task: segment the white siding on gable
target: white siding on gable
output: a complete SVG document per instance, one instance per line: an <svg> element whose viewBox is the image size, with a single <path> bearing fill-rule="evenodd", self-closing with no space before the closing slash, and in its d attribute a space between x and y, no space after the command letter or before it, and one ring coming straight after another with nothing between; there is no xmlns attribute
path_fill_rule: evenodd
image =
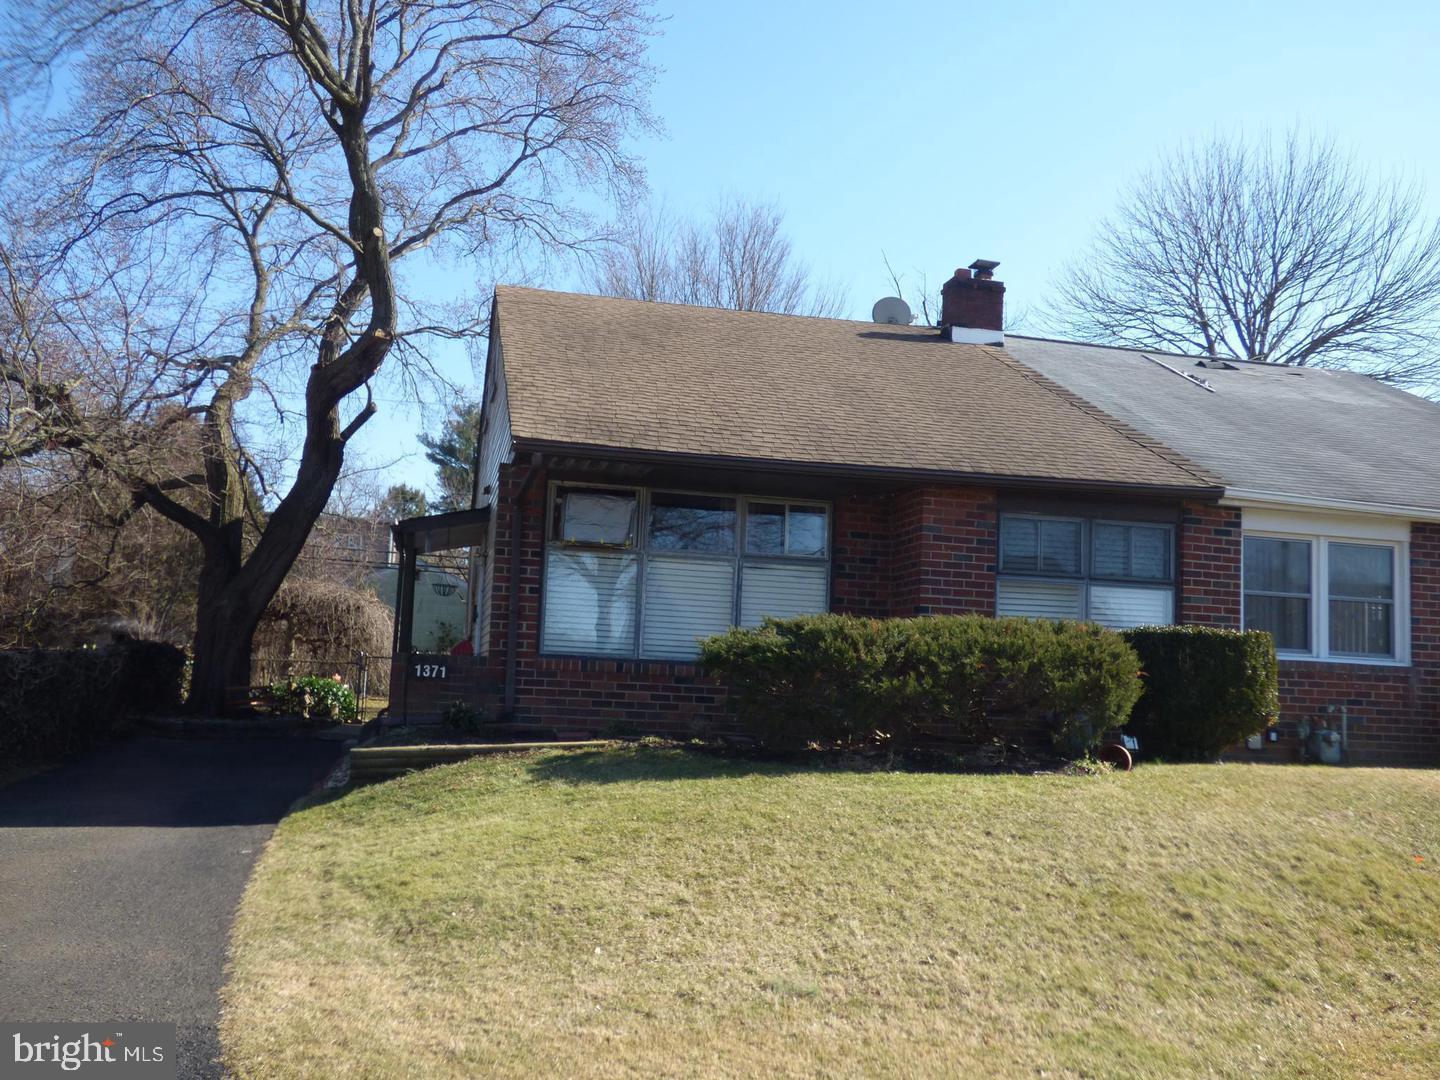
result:
<svg viewBox="0 0 1440 1080"><path fill-rule="evenodd" d="M730 626L734 599L734 562L681 556L651 555L645 566L641 656L674 659L689 659L697 656L699 639L725 631Z"/></svg>
<svg viewBox="0 0 1440 1080"><path fill-rule="evenodd" d="M997 616L1014 616L1057 620L1062 619L1079 620L1084 617L1084 588L1078 583L1060 583L1014 578L1001 578L997 584Z"/></svg>
<svg viewBox="0 0 1440 1080"><path fill-rule="evenodd" d="M1173 621L1174 590L1169 588L1140 588L1091 584L1090 589L1090 617L1092 621L1113 629L1124 629L1139 626L1170 625Z"/></svg>
<svg viewBox="0 0 1440 1080"><path fill-rule="evenodd" d="M475 507L496 506L500 466L513 458L512 436L502 350L497 336L492 339L486 375L487 396L481 422L481 436L474 503ZM492 604L495 561L493 557L498 515L492 511L484 554L477 562L481 578L480 588L472 588L479 627L475 643L476 654L488 655L491 642Z"/></svg>
<svg viewBox="0 0 1440 1080"><path fill-rule="evenodd" d="M500 346L497 340L492 343L488 361L493 370L487 371L488 394L482 422L482 430L477 477L476 506L494 505L498 486L499 471L502 464L509 463L513 458L512 435L503 358Z"/></svg>
<svg viewBox="0 0 1440 1080"><path fill-rule="evenodd" d="M785 563L746 563L743 568L740 608L740 626L757 627L766 616L781 618L823 613L827 610L828 564Z"/></svg>

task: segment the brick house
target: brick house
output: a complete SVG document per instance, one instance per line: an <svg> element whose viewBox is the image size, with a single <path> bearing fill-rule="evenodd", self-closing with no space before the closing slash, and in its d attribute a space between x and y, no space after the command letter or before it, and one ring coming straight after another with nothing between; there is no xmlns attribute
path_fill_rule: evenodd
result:
<svg viewBox="0 0 1440 1080"><path fill-rule="evenodd" d="M415 656L401 617L391 715L416 720L434 717L448 701L479 702L520 730L559 735L630 729L682 735L723 717L723 700L692 663L698 638L766 616L830 610L879 617L954 613L1088 619L1116 627L1173 622L1269 629L1282 655L1283 716L1278 739L1249 751L1259 758L1293 758L1296 722L1344 707L1353 761L1440 762L1440 453L1440 409L1356 375L1171 356L1002 335L1004 287L981 261L944 285L941 329L717 310L500 287L495 298L473 510L398 525L401 556L472 544L473 657Z"/></svg>

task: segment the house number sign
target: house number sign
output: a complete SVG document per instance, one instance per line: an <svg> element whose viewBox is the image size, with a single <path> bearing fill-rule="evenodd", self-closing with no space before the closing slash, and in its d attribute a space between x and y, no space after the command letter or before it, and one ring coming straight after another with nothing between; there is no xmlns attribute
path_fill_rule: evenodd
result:
<svg viewBox="0 0 1440 1080"><path fill-rule="evenodd" d="M448 667L447 663L431 660L418 660L411 665L414 677L418 679L430 679L445 680L448 676Z"/></svg>

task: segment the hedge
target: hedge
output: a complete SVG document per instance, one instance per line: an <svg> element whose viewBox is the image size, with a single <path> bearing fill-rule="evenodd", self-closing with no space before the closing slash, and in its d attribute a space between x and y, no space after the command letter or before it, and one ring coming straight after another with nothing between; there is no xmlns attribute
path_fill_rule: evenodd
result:
<svg viewBox="0 0 1440 1080"><path fill-rule="evenodd" d="M185 659L184 651L164 643L129 641L97 649L0 651L0 767L6 768L60 758L88 748L113 731L118 720L173 709L180 706Z"/></svg>
<svg viewBox="0 0 1440 1080"><path fill-rule="evenodd" d="M1224 749L1266 729L1278 716L1278 671L1273 641L1269 633L1194 626L1143 627L1122 632L1141 660L1144 691L1125 730L1139 738L1143 755L1176 761L1215 761Z"/></svg>
<svg viewBox="0 0 1440 1080"><path fill-rule="evenodd" d="M901 747L936 739L975 745L996 739L1033 743L1041 737L1062 753L1079 756L1097 744L1104 732L1123 724L1141 690L1137 657L1117 633L1091 624L959 616L880 620L829 614L769 621L754 629L734 629L701 642L701 666L728 689L728 700L743 730L769 749L788 752L809 745L852 747L880 744Z"/></svg>

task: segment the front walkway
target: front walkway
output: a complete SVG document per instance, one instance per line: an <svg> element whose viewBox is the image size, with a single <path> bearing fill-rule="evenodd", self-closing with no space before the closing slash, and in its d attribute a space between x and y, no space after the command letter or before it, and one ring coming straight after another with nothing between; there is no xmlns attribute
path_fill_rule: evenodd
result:
<svg viewBox="0 0 1440 1080"><path fill-rule="evenodd" d="M233 913L257 855L287 806L311 788L342 752L339 743L308 739L216 740L142 738L115 744L81 759L0 789L0 1016L11 1021L163 1021L179 1025L179 1077L220 1077L216 1028L226 941Z"/></svg>

